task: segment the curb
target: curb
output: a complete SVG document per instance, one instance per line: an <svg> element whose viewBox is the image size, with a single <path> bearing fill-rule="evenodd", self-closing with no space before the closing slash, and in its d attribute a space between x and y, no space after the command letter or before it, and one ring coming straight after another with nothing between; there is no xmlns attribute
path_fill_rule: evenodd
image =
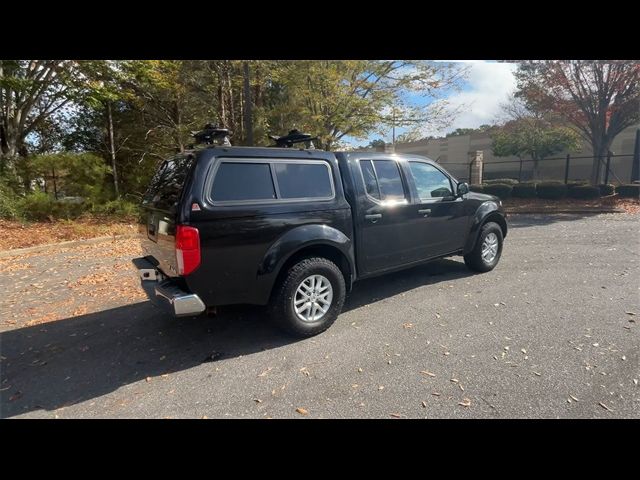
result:
<svg viewBox="0 0 640 480"><path fill-rule="evenodd" d="M547 214L551 215L556 214L594 214L617 213L627 213L624 209L615 208L613 209L596 209L598 210L590 209L556 209L552 210L538 209L531 209L514 211L514 210L505 209L505 213L512 215L519 214Z"/></svg>
<svg viewBox="0 0 640 480"><path fill-rule="evenodd" d="M119 234L119 235L96 237L88 239L74 240L50 244L39 245L31 247L0 251L0 258L15 256L27 253L32 253L42 251L44 251L55 248L80 245L85 244L93 244L108 241L113 241L130 238L135 238L138 234Z"/></svg>

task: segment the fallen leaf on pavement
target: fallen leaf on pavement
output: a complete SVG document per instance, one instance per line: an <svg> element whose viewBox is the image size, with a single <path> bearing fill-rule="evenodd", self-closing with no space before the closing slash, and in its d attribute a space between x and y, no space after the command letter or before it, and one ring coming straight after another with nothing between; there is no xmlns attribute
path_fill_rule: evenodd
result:
<svg viewBox="0 0 640 480"><path fill-rule="evenodd" d="M435 377L437 376L433 373L425 370L421 371L420 372L420 373L426 375L430 377Z"/></svg>
<svg viewBox="0 0 640 480"><path fill-rule="evenodd" d="M527 354L527 353L526 349L522 348L524 349L521 349L521 351L523 354Z"/></svg>
<svg viewBox="0 0 640 480"><path fill-rule="evenodd" d="M402 323L403 328L408 329L412 328L414 324L406 322L408 323Z"/></svg>
<svg viewBox="0 0 640 480"><path fill-rule="evenodd" d="M471 400L467 398L465 398L460 402L457 404L464 407L470 407L471 403Z"/></svg>
<svg viewBox="0 0 640 480"><path fill-rule="evenodd" d="M614 411L611 409L606 405L602 402L599 402L599 405L606 410L610 412Z"/></svg>
<svg viewBox="0 0 640 480"><path fill-rule="evenodd" d="M379 386L378 389L378 390L382 391L380 390L384 390L385 387L383 386Z"/></svg>
<svg viewBox="0 0 640 480"><path fill-rule="evenodd" d="M20 391L16 391L9 399L9 401L14 401L22 397L23 395L24 394Z"/></svg>
<svg viewBox="0 0 640 480"><path fill-rule="evenodd" d="M431 395L435 396L439 396L442 395L438 392L432 392Z"/></svg>
<svg viewBox="0 0 640 480"><path fill-rule="evenodd" d="M308 415L308 411L305 409L300 407L296 409L296 412L302 415Z"/></svg>
<svg viewBox="0 0 640 480"><path fill-rule="evenodd" d="M427 404L426 401L422 401L421 403L424 408L427 408Z"/></svg>
<svg viewBox="0 0 640 480"><path fill-rule="evenodd" d="M252 399L255 401L253 402L259 403L257 404L262 403L262 400L257 398L256 398Z"/></svg>

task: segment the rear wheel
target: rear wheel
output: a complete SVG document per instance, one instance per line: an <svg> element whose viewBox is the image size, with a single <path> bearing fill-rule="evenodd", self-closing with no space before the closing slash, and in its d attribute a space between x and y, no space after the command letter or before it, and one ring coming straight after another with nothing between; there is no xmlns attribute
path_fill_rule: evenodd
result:
<svg viewBox="0 0 640 480"><path fill-rule="evenodd" d="M319 257L315 257L302 260L289 269L286 275L277 287L271 302L271 315L273 320L279 327L292 334L301 337L307 337L315 335L325 330L333 324L343 307L346 291L344 278L339 268L329 260Z"/></svg>
<svg viewBox="0 0 640 480"><path fill-rule="evenodd" d="M503 244L503 235L500 227L497 223L489 222L482 226L482 227L475 246L473 250L468 254L464 256L464 260L467 266L471 269L480 272L487 272L495 268L500 258Z"/></svg>

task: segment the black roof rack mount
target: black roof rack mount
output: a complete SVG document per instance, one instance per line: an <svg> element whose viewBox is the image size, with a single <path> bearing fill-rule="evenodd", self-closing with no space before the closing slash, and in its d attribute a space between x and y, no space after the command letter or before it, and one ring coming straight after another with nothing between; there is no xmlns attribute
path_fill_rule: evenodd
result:
<svg viewBox="0 0 640 480"><path fill-rule="evenodd" d="M315 149L313 142L313 140L317 140L317 137L313 137L309 134L305 134L296 129L292 129L287 135L283 136L279 136L269 135L269 138L275 141L275 145L272 145L272 147L286 148L291 148L297 143L304 143L307 149Z"/></svg>
<svg viewBox="0 0 640 480"><path fill-rule="evenodd" d="M217 144L225 146L231 146L229 138L232 134L228 129L220 127L217 125L211 123L207 123L201 131L196 132L192 132L192 136L196 139L196 144L201 144L210 145Z"/></svg>

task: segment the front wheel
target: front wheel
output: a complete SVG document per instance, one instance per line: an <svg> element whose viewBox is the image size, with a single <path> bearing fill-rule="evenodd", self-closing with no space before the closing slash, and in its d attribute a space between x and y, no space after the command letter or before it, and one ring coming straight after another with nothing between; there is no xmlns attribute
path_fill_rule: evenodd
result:
<svg viewBox="0 0 640 480"><path fill-rule="evenodd" d="M480 272L487 272L493 269L497 264L501 255L503 244L503 235L500 227L497 223L489 222L482 226L478 239L474 248L471 252L464 256L465 264L471 269Z"/></svg>
<svg viewBox="0 0 640 480"><path fill-rule="evenodd" d="M286 275L277 287L271 302L271 316L275 323L284 330L298 337L307 337L315 335L325 330L334 323L342 308L345 300L346 290L344 278L339 268L332 262L325 258L315 257L302 260L289 269Z"/></svg>

